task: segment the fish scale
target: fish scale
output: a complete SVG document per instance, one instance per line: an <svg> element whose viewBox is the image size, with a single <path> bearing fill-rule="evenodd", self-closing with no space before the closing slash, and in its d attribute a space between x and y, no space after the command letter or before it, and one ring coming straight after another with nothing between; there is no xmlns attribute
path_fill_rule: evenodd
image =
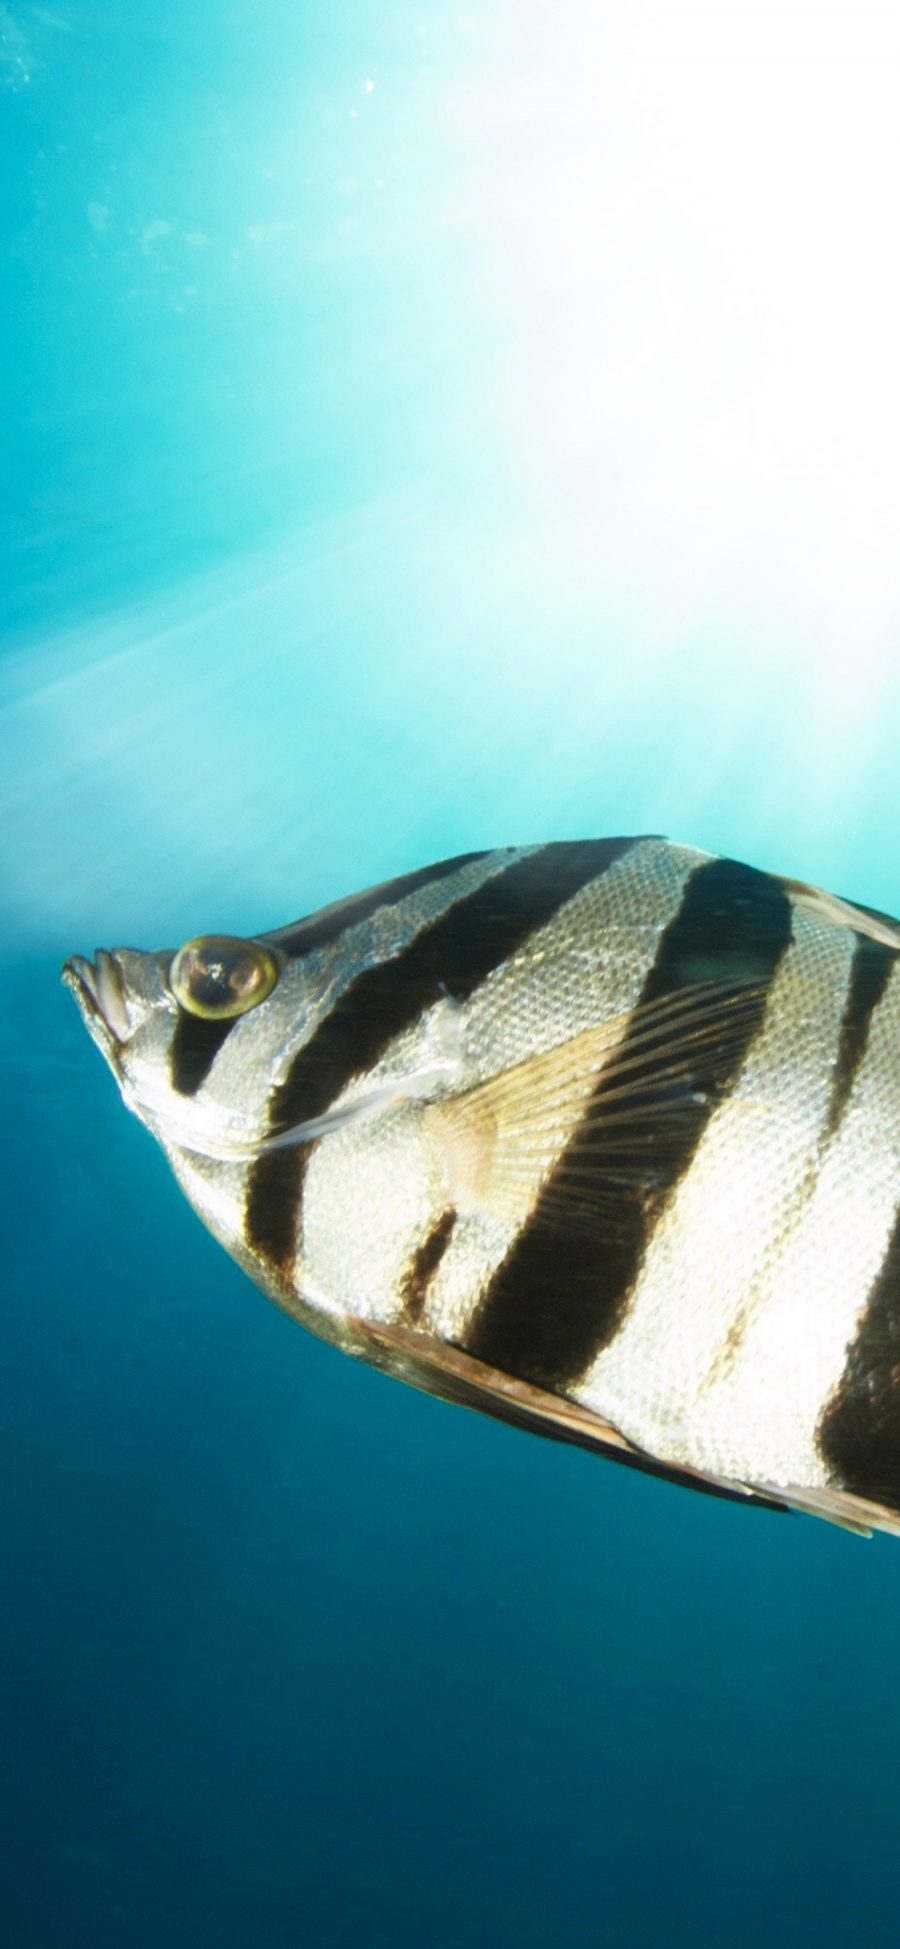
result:
<svg viewBox="0 0 900 1949"><path fill-rule="evenodd" d="M698 1406L727 1357L736 1358L735 1333L764 1292L766 1277L815 1187L815 1161L831 1095L827 1051L839 1034L853 950L850 936L800 913L793 916L793 940L768 991L765 1018L730 1091L709 1121L686 1174L649 1245L619 1333L578 1386L578 1399L599 1412L620 1413L625 1392L630 1434L643 1445L663 1445L673 1460L681 1458L685 1440L698 1442L705 1415ZM798 1033L798 997L805 987L814 1014L805 1034ZM706 1462L724 1468L718 1451Z"/></svg>

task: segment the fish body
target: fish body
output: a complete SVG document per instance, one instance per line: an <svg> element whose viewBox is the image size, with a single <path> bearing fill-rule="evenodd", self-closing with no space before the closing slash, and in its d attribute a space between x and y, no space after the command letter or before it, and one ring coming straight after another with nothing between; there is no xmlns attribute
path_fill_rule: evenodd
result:
<svg viewBox="0 0 900 1949"><path fill-rule="evenodd" d="M198 1215L260 1286L304 1324L349 1352L444 1397L710 1491L809 1510L852 1528L900 1530L900 924L804 885L654 837L550 844L469 854L405 876L251 941L206 935L174 953L123 949L65 963L65 978L129 1105L157 1136Z"/></svg>

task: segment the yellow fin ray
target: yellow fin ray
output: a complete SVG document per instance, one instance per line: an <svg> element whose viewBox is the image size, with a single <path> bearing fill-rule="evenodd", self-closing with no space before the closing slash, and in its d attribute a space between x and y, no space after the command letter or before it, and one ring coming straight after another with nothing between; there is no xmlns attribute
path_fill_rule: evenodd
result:
<svg viewBox="0 0 900 1949"><path fill-rule="evenodd" d="M541 1217L551 1223L588 1222L625 1198L651 1199L670 1143L676 1144L686 1118L711 1096L745 1027L747 1010L759 1008L759 988L702 983L593 1027L461 1094L428 1104L425 1113L451 1202L460 1210L482 1210L515 1222L528 1214L540 1194Z"/></svg>

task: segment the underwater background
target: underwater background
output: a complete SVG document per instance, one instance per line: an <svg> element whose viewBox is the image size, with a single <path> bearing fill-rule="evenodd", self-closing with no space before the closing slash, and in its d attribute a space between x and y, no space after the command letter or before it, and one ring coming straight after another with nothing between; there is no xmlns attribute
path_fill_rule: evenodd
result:
<svg viewBox="0 0 900 1949"><path fill-rule="evenodd" d="M291 1948L451 1949L896 1944L900 1737L900 1545L697 1496L421 1397L319 1345L264 1300L201 1229L148 1136L126 1112L57 978L64 954L272 928L350 891L463 849L656 830L896 912L900 695L898 117L900 19L891 5L472 0L160 0L141 10L117 0L0 4L0 187L3 263L0 807L2 839L3 1299L0 1309L0 1944L22 1949Z"/></svg>

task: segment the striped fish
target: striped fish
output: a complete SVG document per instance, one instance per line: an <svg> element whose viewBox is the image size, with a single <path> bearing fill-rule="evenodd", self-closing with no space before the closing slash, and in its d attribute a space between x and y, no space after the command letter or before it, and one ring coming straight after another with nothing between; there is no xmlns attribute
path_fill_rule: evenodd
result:
<svg viewBox="0 0 900 1949"><path fill-rule="evenodd" d="M302 1323L347 1351L438 1395L712 1493L810 1511L854 1529L900 1531L900 923L809 887L653 837L514 848L463 855L345 900L293 925L248 940L205 935L173 953L120 950L69 959L63 974L128 1103L160 1140L181 1186L205 1223L260 1286Z"/></svg>

